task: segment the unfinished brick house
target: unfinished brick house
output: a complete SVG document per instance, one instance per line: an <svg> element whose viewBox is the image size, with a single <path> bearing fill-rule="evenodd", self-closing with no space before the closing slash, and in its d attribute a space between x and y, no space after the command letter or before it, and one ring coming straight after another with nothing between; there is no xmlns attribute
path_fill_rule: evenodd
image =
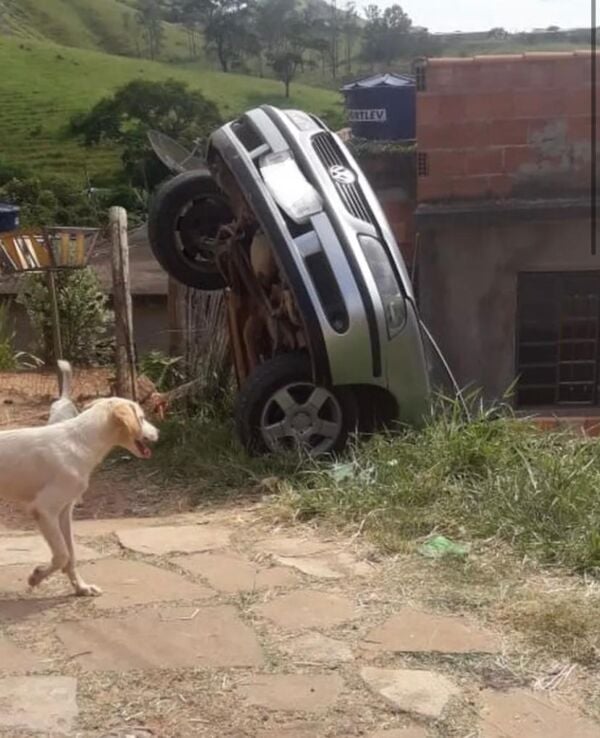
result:
<svg viewBox="0 0 600 738"><path fill-rule="evenodd" d="M461 386L480 386L488 399L500 398L516 381L515 403L518 407L582 412L599 406L600 314L600 254L592 255L591 200L592 145L591 140L591 53L577 52L429 60L418 67L417 126L417 249L420 303L423 317L438 340Z"/></svg>

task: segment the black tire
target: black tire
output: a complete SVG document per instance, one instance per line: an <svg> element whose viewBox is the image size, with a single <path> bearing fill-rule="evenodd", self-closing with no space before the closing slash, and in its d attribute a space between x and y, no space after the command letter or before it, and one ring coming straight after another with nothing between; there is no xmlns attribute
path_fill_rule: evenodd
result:
<svg viewBox="0 0 600 738"><path fill-rule="evenodd" d="M156 259L166 272L177 281L189 287L207 291L222 290L227 285L211 255L211 250L207 247L216 236L220 227L230 222L233 218L227 199L207 171L191 171L180 174L164 183L154 196L149 211L148 232L151 248Z"/></svg>
<svg viewBox="0 0 600 738"><path fill-rule="evenodd" d="M353 392L346 388L321 388L313 383L310 359L305 352L295 352L279 355L263 363L247 379L236 398L235 419L236 431L239 439L249 453L256 455L278 450L269 446L264 437L262 427L264 416L274 395L291 385L311 385L314 390L321 389L334 398L341 413L339 432L334 438L326 439L327 448L318 449L307 442L307 449L311 454L334 453L342 451L348 441L348 435L356 430L358 421L358 408ZM333 408L336 404L332 398L325 401ZM294 448L294 444L287 446L283 445L281 450ZM315 434L315 447L320 434ZM322 407L327 411L327 404Z"/></svg>

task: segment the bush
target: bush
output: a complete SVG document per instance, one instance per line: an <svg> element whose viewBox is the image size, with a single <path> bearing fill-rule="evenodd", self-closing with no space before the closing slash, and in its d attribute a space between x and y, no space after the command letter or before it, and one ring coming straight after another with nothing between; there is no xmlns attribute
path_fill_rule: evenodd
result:
<svg viewBox="0 0 600 738"><path fill-rule="evenodd" d="M23 168L0 159L0 187L2 187L11 180L21 177L28 176L23 170Z"/></svg>
<svg viewBox="0 0 600 738"><path fill-rule="evenodd" d="M181 384L185 381L181 366L182 361L181 357L171 357L158 350L148 352L139 359L139 369L140 373L148 377L155 385L159 392L167 391Z"/></svg>
<svg viewBox="0 0 600 738"><path fill-rule="evenodd" d="M91 269L86 268L81 270L56 273L56 282L63 351L65 357L75 363L86 365L101 364L111 360L113 351L112 346L113 313L107 307L108 298L102 291L97 277ZM50 294L43 275L31 275L24 278L17 302L24 305L36 336L36 350L41 353L47 363L54 363L55 359L52 334L52 318Z"/></svg>
<svg viewBox="0 0 600 738"><path fill-rule="evenodd" d="M95 203L85 192L77 188L68 180L58 177L30 177L22 179L12 178L0 187L0 200L16 204L21 208L20 217L23 226L67 225L88 226L97 226L103 213L99 213Z"/></svg>
<svg viewBox="0 0 600 738"><path fill-rule="evenodd" d="M10 305L9 301L0 302L0 371L9 371L16 368L16 360L13 346L14 334L14 329L10 322L9 313Z"/></svg>
<svg viewBox="0 0 600 738"><path fill-rule="evenodd" d="M147 134L152 128L161 131L188 147L193 147L196 140L205 140L222 121L216 104L199 91L188 88L186 84L172 79L161 82L138 79L130 82L116 90L113 95L102 99L87 113L74 115L70 122L70 134L81 139L86 146L93 146L105 142L117 143L121 148L123 169L129 182L136 186L152 190L169 173L152 151Z"/></svg>

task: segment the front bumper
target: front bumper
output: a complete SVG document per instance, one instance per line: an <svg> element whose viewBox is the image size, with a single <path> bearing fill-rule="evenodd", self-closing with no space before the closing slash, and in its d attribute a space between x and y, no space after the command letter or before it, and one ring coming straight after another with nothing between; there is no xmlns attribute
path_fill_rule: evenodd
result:
<svg viewBox="0 0 600 738"><path fill-rule="evenodd" d="M430 385L412 287L402 257L378 201L361 171L341 141L316 119L298 111L285 112L269 106L247 112L240 120L225 125L211 136L210 146L217 150L233 174L262 228L269 235L277 258L294 294L305 324L316 382L335 385L375 385L389 390L398 404L400 419L417 424L429 407ZM323 198L323 209L300 229L286 219L268 191L258 169L258 162L266 153L290 152L306 178ZM389 339L384 306L375 279L358 241L359 235L375 237L383 244L406 303L406 319L400 333ZM335 182L329 172L336 166L353 173L352 182Z"/></svg>

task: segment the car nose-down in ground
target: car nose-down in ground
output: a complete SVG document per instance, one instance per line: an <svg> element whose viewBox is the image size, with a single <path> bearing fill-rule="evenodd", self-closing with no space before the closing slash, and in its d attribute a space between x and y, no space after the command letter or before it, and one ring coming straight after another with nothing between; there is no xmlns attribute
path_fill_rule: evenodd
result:
<svg viewBox="0 0 600 738"><path fill-rule="evenodd" d="M352 431L368 430L395 420L418 425L429 411L431 392L427 347L407 270L388 223L369 184L344 143L317 118L298 110L283 110L264 105L217 129L208 141L207 168L182 173L163 185L154 199L149 218L150 241L157 260L174 279L200 290L226 290L233 359L240 389L236 401L236 427L241 441L251 452L276 451L301 445L314 454L341 451Z"/></svg>

